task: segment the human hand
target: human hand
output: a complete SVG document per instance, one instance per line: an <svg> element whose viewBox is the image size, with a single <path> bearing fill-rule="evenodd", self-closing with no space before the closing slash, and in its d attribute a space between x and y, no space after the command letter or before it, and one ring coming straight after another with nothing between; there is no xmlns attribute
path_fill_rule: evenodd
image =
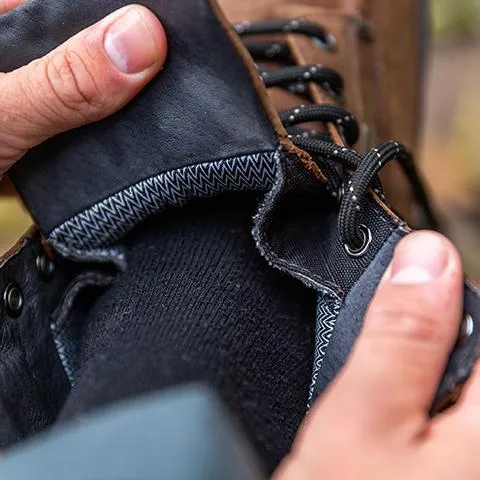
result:
<svg viewBox="0 0 480 480"><path fill-rule="evenodd" d="M160 71L166 58L167 44L165 31L156 16L144 7L132 5L116 11L99 22L76 35L48 55L12 72L0 74L0 176L4 173L31 148L57 134L104 118L119 110L127 103ZM29 0L0 0L0 15L12 9Z"/></svg>
<svg viewBox="0 0 480 480"><path fill-rule="evenodd" d="M348 363L341 374L314 406L301 430L291 453L277 472L276 480L334 479L447 479L460 478L464 480L480 478L480 462L476 456L480 435L480 374L474 374L458 404L442 414L430 419L428 412L450 351L456 340L462 312L463 276L460 258L453 246L441 235L430 232L417 232L402 240L396 250L393 260L378 289L367 314L364 327Z"/></svg>

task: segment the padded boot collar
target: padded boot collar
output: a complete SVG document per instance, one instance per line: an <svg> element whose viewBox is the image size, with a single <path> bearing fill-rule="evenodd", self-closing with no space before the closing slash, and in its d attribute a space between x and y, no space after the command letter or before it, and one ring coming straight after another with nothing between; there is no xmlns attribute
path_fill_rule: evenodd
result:
<svg viewBox="0 0 480 480"><path fill-rule="evenodd" d="M229 31L217 8L207 0L147 0L142 3L157 14L165 26L169 42L169 56L163 71L142 94L118 114L100 122L56 137L31 151L11 172L12 179L44 235L64 246L90 249L110 243L149 214L154 213L169 203L178 204L193 196L211 195L225 189L266 188L271 184L277 137L245 62L250 62L252 73L255 67L245 54L242 59L241 45L232 41L233 33ZM0 71L8 72L44 55L76 33L119 8L129 4L129 0L31 0L25 4L0 18ZM221 177L213 181L212 168Z"/></svg>

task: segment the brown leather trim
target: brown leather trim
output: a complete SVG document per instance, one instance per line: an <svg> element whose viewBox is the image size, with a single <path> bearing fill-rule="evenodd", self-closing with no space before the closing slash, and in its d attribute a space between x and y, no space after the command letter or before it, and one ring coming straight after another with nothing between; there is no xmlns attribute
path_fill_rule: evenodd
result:
<svg viewBox="0 0 480 480"><path fill-rule="evenodd" d="M306 169L314 175L319 180L323 182L326 181L326 177L308 153L296 147L287 136L286 130L281 122L277 111L274 106L262 81L251 57L240 38L228 20L219 6L216 0L209 0L214 13L231 40L233 45L243 62L249 73L260 100L279 138L279 142L287 151L296 155Z"/></svg>
<svg viewBox="0 0 480 480"><path fill-rule="evenodd" d="M243 62L249 73L258 94L260 100L279 138L279 143L289 152L297 156L304 167L321 182L326 182L327 178L308 153L295 146L287 136L285 129L262 81L251 57L239 37L219 6L216 0L209 0L214 13L231 40L233 45ZM371 193L373 198L385 212L396 219L399 223L404 223L372 190ZM306 63L298 48L293 47L293 52L296 61L301 65ZM334 134L334 138L339 145L344 145L335 126L328 126ZM290 42L293 46L295 42Z"/></svg>
<svg viewBox="0 0 480 480"><path fill-rule="evenodd" d="M304 167L311 173L320 181L324 183L327 183L327 178L318 166L312 159L308 153L294 145L288 138L280 139L280 144L286 149L290 152L296 155L299 159Z"/></svg>
<svg viewBox="0 0 480 480"><path fill-rule="evenodd" d="M21 251L37 230L37 226L32 226L18 239L16 243L0 256L0 271L4 264L4 263L8 261L11 257L17 254Z"/></svg>
<svg viewBox="0 0 480 480"><path fill-rule="evenodd" d="M430 412L432 416L439 414L443 412L457 403L460 398L465 384L463 383L456 386L449 392L436 404L434 409Z"/></svg>

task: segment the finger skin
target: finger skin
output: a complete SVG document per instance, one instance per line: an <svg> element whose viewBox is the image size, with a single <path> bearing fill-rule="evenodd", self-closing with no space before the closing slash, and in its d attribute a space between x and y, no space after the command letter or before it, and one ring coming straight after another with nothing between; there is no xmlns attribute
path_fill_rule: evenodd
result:
<svg viewBox="0 0 480 480"><path fill-rule="evenodd" d="M167 44L165 31L156 16L145 8L136 5L123 8L76 35L45 57L34 61L28 65L17 70L0 76L0 174L4 172L30 148L57 134L104 118L119 110L137 94L161 69L166 58ZM138 73L126 73L113 62L106 50L107 41L118 26L127 23L132 18L141 26L142 37L137 36L133 45L137 56L151 55L150 67ZM122 67L136 66L140 60L131 57Z"/></svg>
<svg viewBox="0 0 480 480"><path fill-rule="evenodd" d="M296 438L292 451L283 462L274 478L278 480L295 480L315 478L344 479L356 478L385 479L434 478L444 480L453 478L480 479L480 464L476 457L480 436L479 381L478 376L472 380L464 402L447 413L430 418L428 411L450 351L456 339L461 315L463 292L463 277L460 256L445 238L431 232L419 232L404 239L396 249L393 260L384 277L370 306L363 329L352 354L343 371L314 405ZM441 266L435 274L426 275L424 268L399 269L399 264L406 260L427 264L432 259Z"/></svg>
<svg viewBox="0 0 480 480"><path fill-rule="evenodd" d="M6 13L12 10L18 6L26 2L28 0L0 0L0 14Z"/></svg>
<svg viewBox="0 0 480 480"><path fill-rule="evenodd" d="M461 314L463 283L463 277L460 257L450 242L439 234L420 232L403 239L395 253L413 248L417 235L427 235L434 242L440 242L447 255L446 265L441 275L429 283L416 285L396 284L388 279L389 272L380 285L368 310L363 329L348 363L319 404L324 414L337 419L337 425L349 427L352 422L361 430L390 431L395 423L408 435L422 431L428 418L428 411L450 351L456 339ZM312 414L309 422L315 422L316 417ZM319 424L310 428L325 428Z"/></svg>
<svg viewBox="0 0 480 480"><path fill-rule="evenodd" d="M372 416L369 420L381 428L386 428L390 421L402 422L407 418L418 419L420 423L424 422L448 358L449 353L456 339L461 316L463 283L461 259L453 245L445 238L435 233L419 232L406 237L397 248L395 255L413 256L411 250L421 242L439 243L438 248L444 248L446 253L446 264L440 276L426 283L416 284L395 283L387 278L380 285L368 310L363 329L343 379L345 388L336 393L351 397L348 393L353 389L358 392L356 399L357 408L375 407L370 409Z"/></svg>

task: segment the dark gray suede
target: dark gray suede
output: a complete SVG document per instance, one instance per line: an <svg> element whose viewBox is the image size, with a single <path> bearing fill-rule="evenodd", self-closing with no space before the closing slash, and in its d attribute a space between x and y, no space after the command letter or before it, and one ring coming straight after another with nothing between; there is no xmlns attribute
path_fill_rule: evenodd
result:
<svg viewBox="0 0 480 480"><path fill-rule="evenodd" d="M47 233L73 216L111 195L144 179L189 165L275 149L277 140L274 130L263 108L246 68L207 0L143 0L142 4L148 7L160 17L168 35L169 55L163 71L136 99L119 113L100 122L56 137L29 152L12 170L11 177L42 231ZM0 18L0 71L8 72L44 55L76 33L119 8L133 2L126 0L30 0L25 4Z"/></svg>
<svg viewBox="0 0 480 480"><path fill-rule="evenodd" d="M322 365L317 377L313 397L320 395L340 371L344 365L362 328L364 316L374 294L377 286L390 262L396 245L408 233L401 228L394 231L368 267L347 295L340 310ZM471 373L480 353L479 321L480 317L480 291L473 285L466 280L464 298L464 309L467 314L471 315L473 328L470 334L455 346L450 355L447 367L433 402L432 410L436 411L445 401L448 394L464 383Z"/></svg>
<svg viewBox="0 0 480 480"><path fill-rule="evenodd" d="M314 391L314 398L321 394L339 372L345 363L360 332L363 322L363 318L377 286L391 260L396 245L406 233L404 229L398 228L390 236L369 266L364 272L347 295L340 310L323 362L322 367L318 373Z"/></svg>
<svg viewBox="0 0 480 480"><path fill-rule="evenodd" d="M469 334L461 337L450 355L449 361L439 388L434 401L433 410L438 410L441 406L445 404L445 398L460 385L464 383L470 375L477 361L480 354L480 346L479 323L480 316L479 305L480 292L478 288L471 283L467 281L464 296L464 310L466 315L470 315L472 320L472 329Z"/></svg>

